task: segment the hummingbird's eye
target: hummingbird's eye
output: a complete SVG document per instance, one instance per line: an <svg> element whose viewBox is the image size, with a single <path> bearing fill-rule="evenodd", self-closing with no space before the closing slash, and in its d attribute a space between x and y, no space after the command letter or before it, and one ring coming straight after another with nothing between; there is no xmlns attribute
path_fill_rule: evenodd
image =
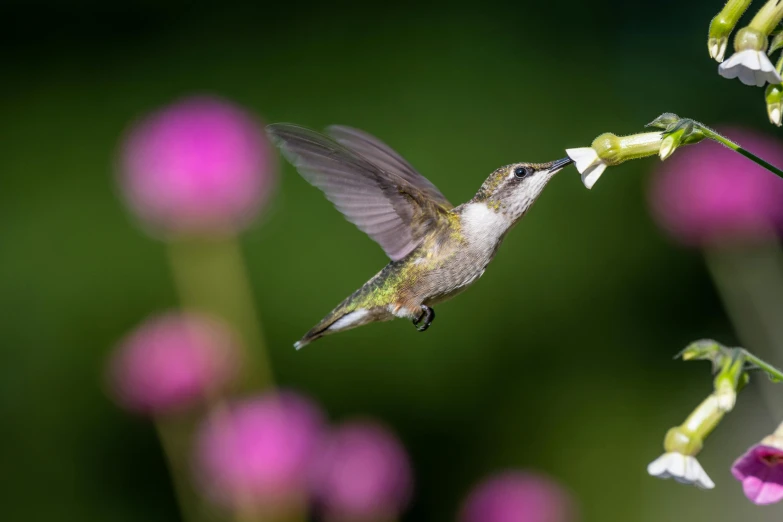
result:
<svg viewBox="0 0 783 522"><path fill-rule="evenodd" d="M524 178L532 174L534 170L530 167L520 167L522 166L514 168L514 173L515 177L520 178Z"/></svg>

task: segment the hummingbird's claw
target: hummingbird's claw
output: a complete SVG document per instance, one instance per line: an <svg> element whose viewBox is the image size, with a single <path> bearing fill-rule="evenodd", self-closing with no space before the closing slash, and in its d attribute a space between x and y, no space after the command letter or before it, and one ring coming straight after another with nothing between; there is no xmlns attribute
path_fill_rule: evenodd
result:
<svg viewBox="0 0 783 522"><path fill-rule="evenodd" d="M422 310L422 314L419 318L412 321L415 326L416 326L418 331L423 332L427 330L434 320L435 316L435 310L425 305L421 305ZM419 326L422 321L425 323Z"/></svg>

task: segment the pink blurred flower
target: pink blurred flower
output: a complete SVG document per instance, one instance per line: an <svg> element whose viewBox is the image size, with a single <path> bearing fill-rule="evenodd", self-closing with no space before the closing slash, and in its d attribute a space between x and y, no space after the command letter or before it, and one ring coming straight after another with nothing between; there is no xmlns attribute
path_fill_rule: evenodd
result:
<svg viewBox="0 0 783 522"><path fill-rule="evenodd" d="M110 362L109 371L110 385L118 402L123 406L131 410L144 413L162 413L187 407L201 399L211 391L225 386L235 375L237 368L237 357L235 340L227 328L211 318L190 313L169 313L151 318L122 340Z"/></svg>
<svg viewBox="0 0 783 522"><path fill-rule="evenodd" d="M742 482L745 496L756 504L762 505L775 503L783 499L783 450L775 447L762 444L757 444L751 448L732 465L732 473L736 479Z"/></svg>
<svg viewBox="0 0 783 522"><path fill-rule="evenodd" d="M217 503L230 508L278 511L301 505L306 499L310 464L315 455L323 430L323 416L319 408L306 398L290 391L248 399L230 406L225 410L217 410L205 420L197 436L195 463L198 480L207 495Z"/></svg>
<svg viewBox="0 0 783 522"><path fill-rule="evenodd" d="M132 126L124 142L120 159L120 184L127 203L143 222L155 229L171 233L209 233L232 232L248 224L258 212L273 185L275 174L274 157L259 123L241 108L221 99L206 97L194 97L179 101L154 113Z"/></svg>
<svg viewBox="0 0 783 522"><path fill-rule="evenodd" d="M652 178L650 202L654 216L660 225L676 239L683 243L696 246L726 240L760 239L771 233L783 231L783 180L758 165L723 146L709 140L705 140L699 144L684 148L658 167ZM783 166L783 142L764 134L744 129L726 128L718 130L773 165Z"/></svg>
<svg viewBox="0 0 783 522"><path fill-rule="evenodd" d="M460 522L566 522L575 520L572 500L564 488L552 480L537 474L525 472L510 471L490 478L479 484L469 495L463 507L459 518Z"/></svg>
<svg viewBox="0 0 783 522"><path fill-rule="evenodd" d="M353 421L342 425L333 431L327 439L314 469L312 486L317 501L327 515L338 519L359 520L383 520L395 518L408 504L412 486L411 467L406 451L395 435L384 426L370 421Z"/></svg>

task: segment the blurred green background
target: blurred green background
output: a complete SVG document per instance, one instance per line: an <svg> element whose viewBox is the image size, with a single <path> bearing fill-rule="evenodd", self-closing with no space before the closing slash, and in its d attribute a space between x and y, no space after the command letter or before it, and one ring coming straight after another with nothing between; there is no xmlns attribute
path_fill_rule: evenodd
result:
<svg viewBox="0 0 783 522"><path fill-rule="evenodd" d="M141 233L117 197L112 167L120 136L131 120L189 93L211 93L235 100L270 122L291 121L317 129L336 122L368 130L398 150L457 204L470 198L490 171L505 163L559 159L566 147L585 146L600 132L632 133L665 110L713 124L738 123L777 133L766 121L762 91L720 78L706 51L706 27L723 2L655 1L641 10L635 2L614 1L395 3L260 2L251 7L231 0L193 6L178 2L12 2L0 6L0 64L0 463L0 517L4 520L175 520L179 516L153 426L118 410L104 394L103 364L115 341L149 314L176 306L177 299L164 246ZM384 254L285 163L275 194L258 225L243 235L243 249L277 381L315 396L335 420L363 413L380 417L395 428L413 457L417 487L406 521L451 520L469 487L488 473L509 468L532 468L559 479L576 495L585 521L781 520L783 507L758 508L747 501L728 470L733 459L776 425L753 384L709 442L700 460L719 488L708 493L648 477L644 467L661 452L664 431L680 422L710 389L708 366L674 362L671 357L691 340L711 336L729 344L737 342L698 252L671 244L649 218L646 200L648 178L658 161L652 158L611 169L592 192L585 190L573 168L560 173L502 247L490 270L472 290L437 308L438 319L425 335L403 321L374 325L330 337L295 353L291 343L387 262Z"/></svg>

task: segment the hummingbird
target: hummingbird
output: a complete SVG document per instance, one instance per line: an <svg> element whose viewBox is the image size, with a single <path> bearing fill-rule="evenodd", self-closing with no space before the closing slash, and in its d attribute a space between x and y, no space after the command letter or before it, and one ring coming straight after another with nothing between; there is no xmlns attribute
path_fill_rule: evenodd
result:
<svg viewBox="0 0 783 522"><path fill-rule="evenodd" d="M324 336L375 322L406 317L421 333L429 328L435 317L433 306L459 294L481 277L507 233L527 212L553 176L573 160L566 158L546 163L515 163L501 167L491 173L471 200L458 206L452 205L440 191L395 151L378 139L363 131L345 126L329 126L324 134L293 124L279 123L267 126L267 133L286 158L309 183L320 189L342 214L379 244L391 260L384 268L337 306L293 346L298 349Z"/></svg>

